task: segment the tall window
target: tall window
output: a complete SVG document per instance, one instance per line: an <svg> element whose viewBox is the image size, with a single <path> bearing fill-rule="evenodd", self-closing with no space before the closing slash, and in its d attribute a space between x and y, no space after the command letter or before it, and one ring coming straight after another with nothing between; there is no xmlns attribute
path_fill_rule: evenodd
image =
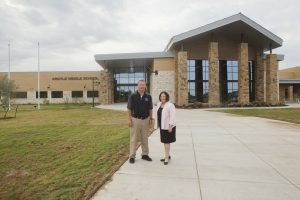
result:
<svg viewBox="0 0 300 200"><path fill-rule="evenodd" d="M219 78L220 76L221 101L225 103L235 102L237 101L238 93L238 62L234 60L220 60L219 64L220 66L219 71L220 73Z"/></svg>
<svg viewBox="0 0 300 200"><path fill-rule="evenodd" d="M255 75L255 72L254 61L250 61L248 62L249 68L249 90L250 102L255 101L255 77L254 79Z"/></svg>
<svg viewBox="0 0 300 200"><path fill-rule="evenodd" d="M232 60L220 60L220 75L221 95L221 99L223 103L237 102L238 98L238 61ZM248 62L249 70L249 93L250 101L254 101L255 99L255 69L253 60Z"/></svg>
<svg viewBox="0 0 300 200"><path fill-rule="evenodd" d="M237 101L238 93L238 62L236 61L228 60L227 63L227 99L229 101Z"/></svg>
<svg viewBox="0 0 300 200"><path fill-rule="evenodd" d="M188 75L188 86L189 98L189 102L199 101L200 102L207 102L208 100L208 87L209 71L209 67L208 60L188 60Z"/></svg>
<svg viewBox="0 0 300 200"><path fill-rule="evenodd" d="M209 88L208 89L209 83L208 84L209 77L209 67L208 60L202 60L202 102L208 102L208 90Z"/></svg>
<svg viewBox="0 0 300 200"><path fill-rule="evenodd" d="M196 99L196 61L194 60L188 60L188 95L189 101L195 101Z"/></svg>

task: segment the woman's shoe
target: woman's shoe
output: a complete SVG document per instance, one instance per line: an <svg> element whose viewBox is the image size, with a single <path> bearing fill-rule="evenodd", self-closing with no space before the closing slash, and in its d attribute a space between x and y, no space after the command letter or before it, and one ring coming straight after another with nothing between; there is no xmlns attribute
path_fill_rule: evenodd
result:
<svg viewBox="0 0 300 200"><path fill-rule="evenodd" d="M160 159L161 162L164 162L166 160L164 159ZM169 159L171 159L171 156L169 156Z"/></svg>
<svg viewBox="0 0 300 200"><path fill-rule="evenodd" d="M168 161L164 161L164 165L168 165Z"/></svg>

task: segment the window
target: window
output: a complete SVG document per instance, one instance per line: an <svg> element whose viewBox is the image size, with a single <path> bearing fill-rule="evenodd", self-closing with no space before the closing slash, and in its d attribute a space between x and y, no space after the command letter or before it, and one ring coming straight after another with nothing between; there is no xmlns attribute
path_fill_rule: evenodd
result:
<svg viewBox="0 0 300 200"><path fill-rule="evenodd" d="M195 97L196 93L195 86L195 82L189 82L188 85L189 92L192 97Z"/></svg>
<svg viewBox="0 0 300 200"><path fill-rule="evenodd" d="M227 80L230 81L238 81L238 65L237 61L227 61Z"/></svg>
<svg viewBox="0 0 300 200"><path fill-rule="evenodd" d="M209 76L209 65L208 60L202 60L202 102L208 102L208 98L209 82L208 84Z"/></svg>
<svg viewBox="0 0 300 200"><path fill-rule="evenodd" d="M188 98L190 102L192 102L196 100L196 60L188 60L187 66L188 68L187 72L188 80Z"/></svg>
<svg viewBox="0 0 300 200"><path fill-rule="evenodd" d="M285 88L285 99L288 99L289 95L288 97L288 88Z"/></svg>
<svg viewBox="0 0 300 200"><path fill-rule="evenodd" d="M202 65L203 77L203 81L208 81L209 79L209 70L208 65L209 67L208 60L202 60Z"/></svg>
<svg viewBox="0 0 300 200"><path fill-rule="evenodd" d="M208 91L209 69L209 65L208 60L188 60L188 64L187 62L188 68L187 73L188 79L189 102L199 101L202 102L207 102L208 100Z"/></svg>
<svg viewBox="0 0 300 200"><path fill-rule="evenodd" d="M122 67L114 68L113 72L114 74L115 83L114 86L115 86L114 91L114 98L115 102L124 102L128 100L129 95L137 90L137 82L140 80L146 80L147 90L150 91L149 86L148 73L146 69L146 67L140 66L136 66L134 67Z"/></svg>
<svg viewBox="0 0 300 200"><path fill-rule="evenodd" d="M87 91L87 97L90 98L95 97L99 97L99 92L97 91Z"/></svg>
<svg viewBox="0 0 300 200"><path fill-rule="evenodd" d="M147 76L145 72L144 71L144 67L137 67L129 68L123 67L125 68L116 68L114 71L114 77L117 82L118 85L123 84L132 84L136 85L139 80L145 80L147 83Z"/></svg>
<svg viewBox="0 0 300 200"><path fill-rule="evenodd" d="M191 81L195 81L195 68L196 68L195 64L195 60L188 60L188 80Z"/></svg>
<svg viewBox="0 0 300 200"><path fill-rule="evenodd" d="M221 101L225 103L236 102L238 97L238 62L234 60L220 60L219 63L220 81L221 97Z"/></svg>
<svg viewBox="0 0 300 200"><path fill-rule="evenodd" d="M250 61L248 62L249 70L249 90L250 102L255 101L255 77L254 79L255 75L255 70L254 61Z"/></svg>
<svg viewBox="0 0 300 200"><path fill-rule="evenodd" d="M63 98L63 91L52 91L51 93L51 97L54 98Z"/></svg>
<svg viewBox="0 0 300 200"><path fill-rule="evenodd" d="M27 98L27 92L13 92L12 95L12 97L20 99L18 98Z"/></svg>
<svg viewBox="0 0 300 200"><path fill-rule="evenodd" d="M221 92L221 96L222 102L236 102L238 99L238 61L232 60L220 60L220 74ZM255 99L255 65L254 61L248 61L249 77L249 93L250 101L254 101Z"/></svg>
<svg viewBox="0 0 300 200"><path fill-rule="evenodd" d="M48 97L47 92L48 91L40 91L40 98L47 98ZM38 98L38 92L36 92L36 98Z"/></svg>
<svg viewBox="0 0 300 200"><path fill-rule="evenodd" d="M79 98L83 97L83 91L72 91L72 98Z"/></svg>
<svg viewBox="0 0 300 200"><path fill-rule="evenodd" d="M237 101L238 95L238 62L233 60L227 60L227 100L229 101L233 101L233 102Z"/></svg>

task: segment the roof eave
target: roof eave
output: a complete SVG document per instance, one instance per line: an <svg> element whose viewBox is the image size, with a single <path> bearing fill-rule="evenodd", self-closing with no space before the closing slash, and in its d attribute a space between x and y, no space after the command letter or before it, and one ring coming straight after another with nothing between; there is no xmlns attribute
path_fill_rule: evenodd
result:
<svg viewBox="0 0 300 200"><path fill-rule="evenodd" d="M241 21L247 24L255 29L278 44L277 46L282 46L283 40L279 37L271 32L252 20L241 13L239 13L229 17L219 20L192 30L173 36L170 40L165 49L165 51L170 50L170 49L173 45L174 44L178 42L189 38L218 28L237 21Z"/></svg>
<svg viewBox="0 0 300 200"><path fill-rule="evenodd" d="M96 62L101 66L106 69L107 67L108 61L121 60L126 60L145 59L164 58L172 58L174 57L174 53L170 51L165 51L161 52L150 52L132 53L125 53L107 54L95 54L94 57Z"/></svg>
<svg viewBox="0 0 300 200"><path fill-rule="evenodd" d="M284 84L300 84L300 78L289 78L291 79L287 78L281 78L280 80L279 78L279 83Z"/></svg>

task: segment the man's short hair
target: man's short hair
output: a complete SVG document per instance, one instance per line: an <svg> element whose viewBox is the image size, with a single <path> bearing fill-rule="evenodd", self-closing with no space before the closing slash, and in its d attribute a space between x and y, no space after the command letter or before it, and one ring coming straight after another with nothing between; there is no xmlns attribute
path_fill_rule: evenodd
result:
<svg viewBox="0 0 300 200"><path fill-rule="evenodd" d="M137 82L138 85L140 82L144 82L146 81L142 79Z"/></svg>

